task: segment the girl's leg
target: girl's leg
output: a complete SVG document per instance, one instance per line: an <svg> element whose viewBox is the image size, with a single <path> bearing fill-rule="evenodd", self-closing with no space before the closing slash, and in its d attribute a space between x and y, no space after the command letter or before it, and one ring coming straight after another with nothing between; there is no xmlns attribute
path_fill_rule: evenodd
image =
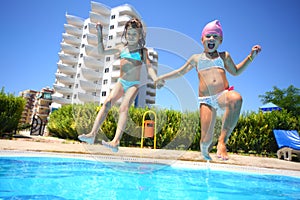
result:
<svg viewBox="0 0 300 200"><path fill-rule="evenodd" d="M112 148L113 151L117 151L118 149L119 144L123 134L123 132L126 126L128 115L128 111L130 106L133 102L135 98L138 91L138 87L134 86L132 87L130 87L126 92L124 96L121 104L119 110L119 118L116 132L114 137L112 141L110 142L108 142L102 141L103 145L108 146L106 147Z"/></svg>
<svg viewBox="0 0 300 200"><path fill-rule="evenodd" d="M205 160L211 160L211 158L209 155L209 148L212 143L213 137L214 128L216 120L216 110L211 107L205 104L201 104L200 107L200 113L201 131L201 135L200 144L201 152Z"/></svg>
<svg viewBox="0 0 300 200"><path fill-rule="evenodd" d="M116 85L113 89L110 94L106 99L100 110L97 115L96 119L95 119L93 127L90 133L86 134L83 134L77 137L80 139L80 140L88 143L93 144L95 139L96 135L98 132L108 113L110 109L114 104L123 94L123 88L121 84L120 83L116 83Z"/></svg>
<svg viewBox="0 0 300 200"><path fill-rule="evenodd" d="M234 91L229 91L225 93L226 94L219 99L220 105L225 108L225 112L223 116L222 123L221 133L218 140L217 151L218 156L222 158L223 160L227 160L228 156L226 146L228 139L236 125L239 118L241 108L242 104L242 98L240 94Z"/></svg>

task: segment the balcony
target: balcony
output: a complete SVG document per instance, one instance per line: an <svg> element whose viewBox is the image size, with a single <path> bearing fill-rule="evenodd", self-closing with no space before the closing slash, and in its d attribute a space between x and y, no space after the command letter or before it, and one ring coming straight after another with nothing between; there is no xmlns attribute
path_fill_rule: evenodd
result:
<svg viewBox="0 0 300 200"><path fill-rule="evenodd" d="M148 88L155 89L155 85L152 83L148 83L146 84Z"/></svg>
<svg viewBox="0 0 300 200"><path fill-rule="evenodd" d="M85 45L85 51L88 56L90 56L98 58L103 57L103 55L100 55L98 52L98 51L97 47L90 45Z"/></svg>
<svg viewBox="0 0 300 200"><path fill-rule="evenodd" d="M75 67L74 67L70 65L59 63L57 63L58 68L60 72L68 75L74 75L76 74L76 70Z"/></svg>
<svg viewBox="0 0 300 200"><path fill-rule="evenodd" d="M88 102L92 102L99 103L100 97L98 96L94 96L90 94L82 93L79 92L78 95L79 100L85 103Z"/></svg>
<svg viewBox="0 0 300 200"><path fill-rule="evenodd" d="M80 37L77 37L73 35L71 35L67 33L63 33L63 38L64 42L78 46L80 46L81 42L81 41Z"/></svg>
<svg viewBox="0 0 300 200"><path fill-rule="evenodd" d="M116 32L117 36L121 38L122 34L123 36L124 28L126 26L120 26L122 27L118 27L116 30Z"/></svg>
<svg viewBox="0 0 300 200"><path fill-rule="evenodd" d="M90 21L96 24L97 23L99 22L100 23L105 26L108 26L110 22L110 16L105 16L98 14L94 12L90 12Z"/></svg>
<svg viewBox="0 0 300 200"><path fill-rule="evenodd" d="M84 20L82 18L75 16L66 14L66 19L68 24L73 25L78 27L82 27L84 24Z"/></svg>
<svg viewBox="0 0 300 200"><path fill-rule="evenodd" d="M90 23L88 24L89 32L96 35L97 34L96 23L99 23L97 22L95 23ZM102 30L103 36L103 38L106 38L108 34L109 30L108 31L108 26L104 26Z"/></svg>
<svg viewBox="0 0 300 200"><path fill-rule="evenodd" d="M51 100L39 99L37 105L40 107L45 107L49 108L49 106L52 102L52 97Z"/></svg>
<svg viewBox="0 0 300 200"><path fill-rule="evenodd" d="M91 34L87 34L87 40L88 44L96 46L98 45L98 39L96 35Z"/></svg>
<svg viewBox="0 0 300 200"><path fill-rule="evenodd" d="M62 83L66 85L70 84L74 84L75 81L74 78L69 77L71 76L68 76L61 74L56 73L55 76L56 74L56 79L61 83Z"/></svg>
<svg viewBox="0 0 300 200"><path fill-rule="evenodd" d="M146 104L155 104L155 100L152 100L146 99Z"/></svg>
<svg viewBox="0 0 300 200"><path fill-rule="evenodd" d="M116 71L120 71L120 59L118 59L114 61L113 64L113 70Z"/></svg>
<svg viewBox="0 0 300 200"><path fill-rule="evenodd" d="M80 85L83 90L90 92L94 92L98 91L98 93L101 89L102 84L101 86L101 84L96 84L92 82L83 80L80 80Z"/></svg>
<svg viewBox="0 0 300 200"><path fill-rule="evenodd" d="M86 68L81 68L82 73L84 77L85 78L89 80L97 80L101 79L103 75L102 72L98 72L94 70Z"/></svg>
<svg viewBox="0 0 300 200"><path fill-rule="evenodd" d="M65 104L71 104L72 103L71 99L69 99L62 97L56 96L52 96L53 102L57 103L58 104L64 105Z"/></svg>
<svg viewBox="0 0 300 200"><path fill-rule="evenodd" d="M103 69L104 65L103 59L101 60L99 60L93 57L88 56L84 56L83 59L85 66L91 69L97 70L98 68L99 70Z"/></svg>
<svg viewBox="0 0 300 200"><path fill-rule="evenodd" d="M60 93L61 94L67 95L70 94L68 95L72 94L73 90L73 89L68 87L56 84L53 85L53 86L56 92Z"/></svg>
<svg viewBox="0 0 300 200"><path fill-rule="evenodd" d="M104 15L110 16L111 14L111 9L105 5L97 2L92 1L91 4L91 10L96 13L98 13Z"/></svg>
<svg viewBox="0 0 300 200"><path fill-rule="evenodd" d="M44 106L42 105L47 106L45 105L49 106L49 105L52 101L52 96L51 99L44 99L42 98L37 101L37 105Z"/></svg>
<svg viewBox="0 0 300 200"><path fill-rule="evenodd" d="M140 16L134 8L128 5L121 5L123 6L119 6L118 9L120 10L119 13L120 16L125 15L129 15L136 18L140 18L138 17Z"/></svg>
<svg viewBox="0 0 300 200"><path fill-rule="evenodd" d="M116 79L118 79L120 76L120 71L118 70L114 70L111 74L111 78Z"/></svg>
<svg viewBox="0 0 300 200"><path fill-rule="evenodd" d="M155 90L150 90L146 91L146 95L151 97L155 97L156 95L156 90L154 89Z"/></svg>
<svg viewBox="0 0 300 200"><path fill-rule="evenodd" d="M73 55L78 55L80 52L79 48L69 44L65 43L61 43L61 50L65 53Z"/></svg>
<svg viewBox="0 0 300 200"><path fill-rule="evenodd" d="M65 54L63 53L59 53L59 57L63 64L67 64L72 66L77 64L78 60L78 58L76 56L72 55Z"/></svg>
<svg viewBox="0 0 300 200"><path fill-rule="evenodd" d="M81 37L82 33L82 29L74 26L73 25L65 24L64 23L64 28L66 32L67 33L71 35L77 36Z"/></svg>
<svg viewBox="0 0 300 200"><path fill-rule="evenodd" d="M155 102L155 95L154 97L147 95L146 96L146 100L145 98L146 102L149 102L146 104L154 104Z"/></svg>
<svg viewBox="0 0 300 200"><path fill-rule="evenodd" d="M43 106L39 106L37 109L37 113L42 114L49 114L50 110L49 106L47 107Z"/></svg>
<svg viewBox="0 0 300 200"><path fill-rule="evenodd" d="M124 16L120 16L118 19L118 26L124 26L128 20L129 21L132 17L129 15L122 15Z"/></svg>

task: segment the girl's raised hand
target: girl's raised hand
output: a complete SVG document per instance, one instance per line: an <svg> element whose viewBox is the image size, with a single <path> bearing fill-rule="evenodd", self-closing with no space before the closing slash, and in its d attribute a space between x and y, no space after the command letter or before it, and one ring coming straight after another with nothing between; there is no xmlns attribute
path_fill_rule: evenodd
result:
<svg viewBox="0 0 300 200"><path fill-rule="evenodd" d="M256 45L252 47L251 53L251 57L254 58L261 50L261 46L260 45Z"/></svg>
<svg viewBox="0 0 300 200"><path fill-rule="evenodd" d="M102 24L98 22L96 25L96 29L99 31L102 31L103 26L102 25Z"/></svg>

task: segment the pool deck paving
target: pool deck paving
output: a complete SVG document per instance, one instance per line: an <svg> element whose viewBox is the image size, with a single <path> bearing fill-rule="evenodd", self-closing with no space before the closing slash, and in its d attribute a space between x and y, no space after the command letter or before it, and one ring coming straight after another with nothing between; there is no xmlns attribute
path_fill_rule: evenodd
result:
<svg viewBox="0 0 300 200"><path fill-rule="evenodd" d="M77 154L89 156L91 155L98 156L107 156L111 157L133 159L154 159L158 161L161 160L172 162L180 161L181 162L190 161L200 163L207 163L202 158L199 151L179 150L155 149L147 148L125 147L119 147L119 152L113 152L109 149L99 144L92 145L78 142L59 139L50 137L38 136L30 136L30 137L7 139L0 139L0 156L5 153L14 152L45 152L52 153L73 154ZM215 164L230 165L271 169L278 170L285 170L295 172L296 174L300 174L300 161L289 161L273 158L253 156L249 156L233 154L229 153L229 160L224 161L218 158L215 153L210 153L213 160L209 163Z"/></svg>

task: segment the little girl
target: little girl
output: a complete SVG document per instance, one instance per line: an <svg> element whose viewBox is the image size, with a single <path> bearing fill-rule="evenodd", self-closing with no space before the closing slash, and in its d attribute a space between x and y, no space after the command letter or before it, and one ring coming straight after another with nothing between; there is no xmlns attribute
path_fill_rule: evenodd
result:
<svg viewBox="0 0 300 200"><path fill-rule="evenodd" d="M221 134L218 140L217 151L218 157L227 160L228 158L226 147L226 143L238 120L242 103L242 97L238 92L234 91L232 86L230 86L226 76L226 71L233 75L239 75L253 60L262 48L258 45L253 46L250 53L243 61L236 65L228 52L218 52L217 50L223 39L223 32L219 21L215 20L207 24L202 31L201 41L205 51L199 54L192 55L184 65L178 69L159 77L156 81L158 82L162 82L167 79L178 77L183 75L193 68L196 68L199 80L198 91L198 99L200 111L201 135L200 146L203 157L207 160L211 160L209 153L209 148L212 143L214 127L216 120L216 113L217 109L225 110L222 122Z"/></svg>
<svg viewBox="0 0 300 200"><path fill-rule="evenodd" d="M102 25L98 23L96 26L98 39L98 50L99 54L118 54L120 58L120 76L116 84L106 99L97 116L92 129L90 133L81 135L78 138L82 141L93 144L97 133L100 127L104 121L110 109L115 103L119 99L123 96L122 102L119 109L119 118L116 132L114 137L111 142L102 141L102 144L107 147L112 149L112 151L117 152L118 148L127 120L129 107L133 102L138 92L140 81L140 74L143 63L146 65L147 71L151 78L155 81L157 77L148 57L147 49L144 47L145 43L145 37L142 23L138 19L134 18L126 23L122 37L126 40L125 44L113 49L109 49L105 50L103 46L102 31Z"/></svg>

